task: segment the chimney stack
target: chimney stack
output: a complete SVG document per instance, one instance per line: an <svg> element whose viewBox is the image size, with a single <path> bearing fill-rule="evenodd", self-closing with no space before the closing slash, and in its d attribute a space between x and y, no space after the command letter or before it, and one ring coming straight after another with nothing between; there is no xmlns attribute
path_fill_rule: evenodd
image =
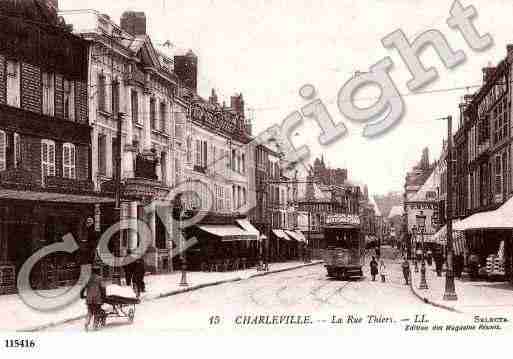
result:
<svg viewBox="0 0 513 359"><path fill-rule="evenodd" d="M190 50L184 55L180 55L174 56L174 71L184 86L197 93L197 81L198 63L198 59L196 55Z"/></svg>
<svg viewBox="0 0 513 359"><path fill-rule="evenodd" d="M120 21L120 25L123 30L134 36L141 35L146 35L146 17L144 12L126 11L122 15Z"/></svg>
<svg viewBox="0 0 513 359"><path fill-rule="evenodd" d="M217 95L214 88L213 90L212 88L211 92L211 96L209 98L209 102L214 105L217 105L218 103L218 99Z"/></svg>
<svg viewBox="0 0 513 359"><path fill-rule="evenodd" d="M238 94L240 95L231 96L231 104L230 106L235 112L243 117L245 117L244 107L244 103L242 94Z"/></svg>

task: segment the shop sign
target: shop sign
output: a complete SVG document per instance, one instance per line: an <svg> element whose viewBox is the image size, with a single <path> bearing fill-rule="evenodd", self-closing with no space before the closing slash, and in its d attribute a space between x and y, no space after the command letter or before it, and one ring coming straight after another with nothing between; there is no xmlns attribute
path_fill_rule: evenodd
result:
<svg viewBox="0 0 513 359"><path fill-rule="evenodd" d="M330 214L332 215L327 215L326 220L326 224L330 225L339 224L341 224L360 225L360 219L358 215L350 214Z"/></svg>
<svg viewBox="0 0 513 359"><path fill-rule="evenodd" d="M438 204L435 202L413 202L407 204L407 207L412 210L435 210L438 208Z"/></svg>
<svg viewBox="0 0 513 359"><path fill-rule="evenodd" d="M214 111L199 103L193 105L191 113L192 119L198 122L203 122L207 126L213 129L218 130L230 134L234 133L237 128L237 118L235 115L228 112L224 112Z"/></svg>

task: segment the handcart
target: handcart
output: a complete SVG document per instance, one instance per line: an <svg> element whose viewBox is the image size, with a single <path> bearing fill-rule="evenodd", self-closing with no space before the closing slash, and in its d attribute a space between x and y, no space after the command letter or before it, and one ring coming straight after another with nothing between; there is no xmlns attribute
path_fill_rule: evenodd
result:
<svg viewBox="0 0 513 359"><path fill-rule="evenodd" d="M102 308L96 316L95 314L94 327L99 328L104 327L106 323L107 317L127 318L130 323L132 323L134 319L135 315L136 304L140 304L140 300L136 298L125 297L114 295L109 295L111 296L106 296L104 302L112 307L110 310L105 310Z"/></svg>

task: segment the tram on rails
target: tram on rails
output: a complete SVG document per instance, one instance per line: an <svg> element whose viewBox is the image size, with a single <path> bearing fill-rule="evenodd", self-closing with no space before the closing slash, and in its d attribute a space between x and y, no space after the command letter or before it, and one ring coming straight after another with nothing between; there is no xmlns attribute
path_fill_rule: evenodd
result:
<svg viewBox="0 0 513 359"><path fill-rule="evenodd" d="M365 241L360 229L360 221L358 215L334 214L329 214L326 219L326 223L323 229L324 233L324 247L321 251L328 277L334 277L338 279L361 278L363 275L362 268L364 264L365 250Z"/></svg>

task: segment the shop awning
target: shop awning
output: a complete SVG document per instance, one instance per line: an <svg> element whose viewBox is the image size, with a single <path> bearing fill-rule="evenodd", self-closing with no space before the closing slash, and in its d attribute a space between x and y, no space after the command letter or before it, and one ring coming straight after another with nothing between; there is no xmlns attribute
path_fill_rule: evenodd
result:
<svg viewBox="0 0 513 359"><path fill-rule="evenodd" d="M305 242L306 244L306 240L302 233L296 231L286 230L285 229L285 233L290 237L295 240L299 242Z"/></svg>
<svg viewBox="0 0 513 359"><path fill-rule="evenodd" d="M433 236L433 241L436 243L445 245L447 236L447 228L445 224L444 226L439 229ZM458 219L454 219L452 220L453 228L453 237L454 239L456 235L458 235L459 230L458 230L454 227L461 221Z"/></svg>
<svg viewBox="0 0 513 359"><path fill-rule="evenodd" d="M511 198L496 210L476 213L466 218L453 227L456 230L465 231L465 230L488 229L513 229L513 198Z"/></svg>
<svg viewBox="0 0 513 359"><path fill-rule="evenodd" d="M272 231L279 239L288 240L292 240L283 230L279 229L273 229Z"/></svg>
<svg viewBox="0 0 513 359"><path fill-rule="evenodd" d="M198 228L215 236L220 237L221 241L253 240L257 240L258 236L243 229L237 226L233 225L198 225Z"/></svg>
<svg viewBox="0 0 513 359"><path fill-rule="evenodd" d="M295 230L297 231L294 231L301 239L302 242L307 243L307 240L303 233L299 230Z"/></svg>
<svg viewBox="0 0 513 359"><path fill-rule="evenodd" d="M235 221L247 232L256 235L258 240L260 237L260 232L251 224L249 220L245 219L240 219Z"/></svg>

